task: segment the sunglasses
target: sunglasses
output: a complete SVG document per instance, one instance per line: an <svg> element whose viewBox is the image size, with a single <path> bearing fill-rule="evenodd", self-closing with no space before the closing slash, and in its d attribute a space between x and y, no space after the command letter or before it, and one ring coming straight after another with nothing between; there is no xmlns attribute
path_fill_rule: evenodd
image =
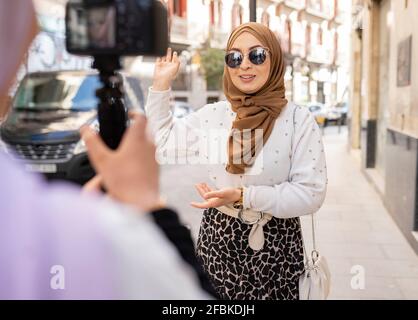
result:
<svg viewBox="0 0 418 320"><path fill-rule="evenodd" d="M258 47L253 49L248 52L248 57L251 63L255 65L260 65L264 63L266 61L268 53L268 49L260 47ZM238 68L242 63L244 59L244 54L239 51L229 51L225 56L225 62L228 67L233 68Z"/></svg>

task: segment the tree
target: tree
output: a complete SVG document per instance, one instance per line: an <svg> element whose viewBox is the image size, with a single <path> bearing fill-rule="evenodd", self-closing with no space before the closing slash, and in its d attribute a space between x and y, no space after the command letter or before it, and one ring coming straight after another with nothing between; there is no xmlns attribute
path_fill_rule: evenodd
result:
<svg viewBox="0 0 418 320"><path fill-rule="evenodd" d="M201 62L201 66L205 75L208 90L221 90L222 86L222 78L224 70L224 50L216 48L210 48L209 46L205 46L200 50Z"/></svg>

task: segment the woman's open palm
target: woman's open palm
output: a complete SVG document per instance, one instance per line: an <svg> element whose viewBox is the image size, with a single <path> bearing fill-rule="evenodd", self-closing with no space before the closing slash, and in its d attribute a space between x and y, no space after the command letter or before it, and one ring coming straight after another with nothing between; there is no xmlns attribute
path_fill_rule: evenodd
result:
<svg viewBox="0 0 418 320"><path fill-rule="evenodd" d="M172 53L172 49L168 48L166 56L157 58L155 63L154 76L154 83L162 84L170 86L172 81L176 78L180 65L180 61L178 57L177 52Z"/></svg>
<svg viewBox="0 0 418 320"><path fill-rule="evenodd" d="M196 188L200 195L204 200L204 202L191 202L191 206L202 209L217 207L223 206L225 205L232 204L237 201L240 197L240 190L236 188L224 188L219 190L215 190L211 188L205 183L200 183L195 185Z"/></svg>

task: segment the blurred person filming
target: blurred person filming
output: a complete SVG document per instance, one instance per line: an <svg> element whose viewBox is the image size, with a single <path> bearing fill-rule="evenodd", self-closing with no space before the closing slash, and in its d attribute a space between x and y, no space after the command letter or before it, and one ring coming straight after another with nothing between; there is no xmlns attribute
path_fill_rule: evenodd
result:
<svg viewBox="0 0 418 320"><path fill-rule="evenodd" d="M203 299L212 298L212 290L194 257L192 240L189 231L179 223L176 213L166 208L159 195L159 169L154 157L155 147L147 135L145 118L139 115L131 115L132 123L114 149L110 148L108 142L102 140L96 132L89 128L83 128L82 136L87 146L90 159L101 180L92 181L87 190L95 190L98 182L109 191L109 197L104 197L99 194L82 193L75 186L63 183L47 185L40 176L26 174L19 164L0 151L0 299ZM0 76L0 99L6 95L18 69L37 31L36 17L31 0L8 1L0 0L0 51L2 72ZM133 4L141 1L118 1Z"/></svg>

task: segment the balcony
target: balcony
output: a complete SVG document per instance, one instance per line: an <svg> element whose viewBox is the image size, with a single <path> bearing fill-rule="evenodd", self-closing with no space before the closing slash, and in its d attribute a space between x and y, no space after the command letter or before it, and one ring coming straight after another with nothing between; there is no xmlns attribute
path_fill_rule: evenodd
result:
<svg viewBox="0 0 418 320"><path fill-rule="evenodd" d="M348 53L343 51L338 51L336 54L335 60L334 62L337 66L341 66L342 65L348 60Z"/></svg>
<svg viewBox="0 0 418 320"><path fill-rule="evenodd" d="M304 44L298 43L293 42L291 46L291 54L294 56L298 56L301 58L305 58L306 53L305 46Z"/></svg>
<svg viewBox="0 0 418 320"><path fill-rule="evenodd" d="M290 49L291 49L291 45L289 45L289 39L288 35L284 34L279 34L278 38L280 43L281 48L284 53L291 54Z"/></svg>
<svg viewBox="0 0 418 320"><path fill-rule="evenodd" d="M306 5L305 0L281 0L283 1L279 2L276 8L276 15L278 16L282 14L289 16L292 12L297 11L303 11Z"/></svg>
<svg viewBox="0 0 418 320"><path fill-rule="evenodd" d="M298 11L304 9L306 5L306 0L284 0L284 4L289 8Z"/></svg>
<svg viewBox="0 0 418 320"><path fill-rule="evenodd" d="M316 45L317 46L311 46L311 49L309 54L307 58L308 61L311 62L322 64L328 64L328 65L332 64L333 56L333 50L329 48L324 46L320 46Z"/></svg>
<svg viewBox="0 0 418 320"><path fill-rule="evenodd" d="M329 0L328 1L308 0L307 3L306 8L304 11L306 15L307 20L311 22L318 23L320 24L323 20L331 20L334 16L334 5L329 2Z"/></svg>
<svg viewBox="0 0 418 320"><path fill-rule="evenodd" d="M336 23L342 24L347 15L349 15L349 13L341 9L338 9L336 14L335 19L338 22Z"/></svg>
<svg viewBox="0 0 418 320"><path fill-rule="evenodd" d="M221 28L216 26L210 26L210 31L211 46L214 47L221 48L225 48L228 39L229 33L225 31Z"/></svg>
<svg viewBox="0 0 418 320"><path fill-rule="evenodd" d="M174 15L174 16L171 17L170 26L170 31L171 41L176 42L188 42L188 26L187 19L180 17Z"/></svg>

